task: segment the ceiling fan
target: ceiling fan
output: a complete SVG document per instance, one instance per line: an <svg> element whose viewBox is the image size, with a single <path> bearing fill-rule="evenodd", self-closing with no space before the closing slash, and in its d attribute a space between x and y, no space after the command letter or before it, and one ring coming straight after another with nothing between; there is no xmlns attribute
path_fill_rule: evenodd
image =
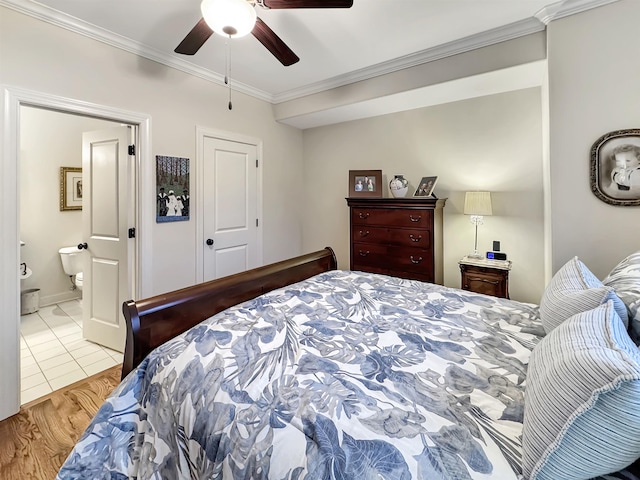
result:
<svg viewBox="0 0 640 480"><path fill-rule="evenodd" d="M203 17L186 36L174 51L179 54L194 55L214 32L228 38L239 37L250 33L262 43L285 67L298 62L299 58L266 23L257 17L255 5L268 9L321 8L350 8L353 4L353 0L202 0L201 9Z"/></svg>

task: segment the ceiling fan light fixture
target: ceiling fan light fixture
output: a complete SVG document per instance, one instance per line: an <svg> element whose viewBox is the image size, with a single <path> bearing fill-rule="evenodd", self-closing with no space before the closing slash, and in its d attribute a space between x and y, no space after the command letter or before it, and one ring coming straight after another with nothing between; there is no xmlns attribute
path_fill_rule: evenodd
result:
<svg viewBox="0 0 640 480"><path fill-rule="evenodd" d="M256 22L257 15L255 9L252 4L245 0L203 0L201 4L201 10L203 17L210 28L216 33L223 36L232 38L245 36L251 32Z"/></svg>

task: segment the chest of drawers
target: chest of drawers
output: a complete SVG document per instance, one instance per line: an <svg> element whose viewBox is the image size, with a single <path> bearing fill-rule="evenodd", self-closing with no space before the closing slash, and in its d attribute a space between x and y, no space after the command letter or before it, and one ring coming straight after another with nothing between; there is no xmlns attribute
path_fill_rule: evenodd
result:
<svg viewBox="0 0 640 480"><path fill-rule="evenodd" d="M442 232L442 213L446 199L412 197L403 199L387 198L346 198L350 211L350 269L378 273L443 284Z"/></svg>

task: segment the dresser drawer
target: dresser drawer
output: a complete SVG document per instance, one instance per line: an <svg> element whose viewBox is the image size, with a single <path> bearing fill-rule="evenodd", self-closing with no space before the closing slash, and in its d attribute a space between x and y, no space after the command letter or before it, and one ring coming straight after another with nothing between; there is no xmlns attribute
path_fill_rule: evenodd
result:
<svg viewBox="0 0 640 480"><path fill-rule="evenodd" d="M378 243L427 249L431 247L431 231L427 229L401 228L391 228L363 225L353 225L351 233L353 242Z"/></svg>
<svg viewBox="0 0 640 480"><path fill-rule="evenodd" d="M351 209L351 225L377 225L391 227L427 228L433 224L433 211L424 209L420 210L416 209L396 209L392 208L382 209L355 207Z"/></svg>
<svg viewBox="0 0 640 480"><path fill-rule="evenodd" d="M359 266L377 266L388 270L391 269L409 272L418 272L423 273L433 270L433 254L431 250L418 248L397 247L392 245L361 243L354 243L351 254L353 269L357 270Z"/></svg>

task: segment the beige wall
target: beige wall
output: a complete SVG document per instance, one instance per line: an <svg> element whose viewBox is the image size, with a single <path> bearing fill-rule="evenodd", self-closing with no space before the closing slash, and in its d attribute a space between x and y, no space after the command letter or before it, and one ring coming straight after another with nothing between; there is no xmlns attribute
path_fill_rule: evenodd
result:
<svg viewBox="0 0 640 480"><path fill-rule="evenodd" d="M577 254L598 277L603 278L617 262L629 253L640 250L640 207L612 206L601 201L590 191L590 148L597 139L605 133L621 129L640 128L640 29L637 24L640 17L640 2L636 0L622 0L612 4L553 22L548 26L548 68L549 72L552 251L553 271L557 270L571 257Z"/></svg>
<svg viewBox="0 0 640 480"><path fill-rule="evenodd" d="M70 290L71 282L64 272L58 252L59 247L76 245L82 241L82 211L60 211L59 205L60 183L60 167L82 167L82 132L106 128L115 124L96 119L36 108L22 107L20 114L20 236L25 245L20 250L22 259L34 273L20 283L23 289L40 288L40 304L45 305L79 297L79 292Z"/></svg>
<svg viewBox="0 0 640 480"><path fill-rule="evenodd" d="M301 130L274 122L271 104L239 93L234 94L234 110L227 110L228 93L225 88L10 10L0 7L0 84L7 85L149 115L152 119L152 137L151 154L187 157L195 164L196 146L196 126L236 133L262 140L263 146L263 259L267 263L283 259L301 253L301 208L298 202L291 202L290 198L301 194L296 180L302 176L302 135ZM195 249L195 220L170 224L153 224L152 272L153 286L145 286L146 291L158 293L192 284L196 281Z"/></svg>
<svg viewBox="0 0 640 480"><path fill-rule="evenodd" d="M445 286L460 287L459 259L473 249L474 230L467 217L462 214L465 190L488 190L492 192L494 215L486 218L479 231L479 251L491 250L492 240L500 240L502 248L513 262L510 285L512 299L538 303L544 286L543 249L542 113L540 88L533 88L329 126L304 130L305 161L304 178L306 207L303 250L312 250L329 244L334 247L341 268L349 268L349 235L348 212L345 200L348 190L348 170L353 169L381 169L386 183L397 173L403 173L414 189L421 176L435 175L439 177L435 192L440 198L448 198L444 212L444 240ZM385 187L384 196L391 196Z"/></svg>

